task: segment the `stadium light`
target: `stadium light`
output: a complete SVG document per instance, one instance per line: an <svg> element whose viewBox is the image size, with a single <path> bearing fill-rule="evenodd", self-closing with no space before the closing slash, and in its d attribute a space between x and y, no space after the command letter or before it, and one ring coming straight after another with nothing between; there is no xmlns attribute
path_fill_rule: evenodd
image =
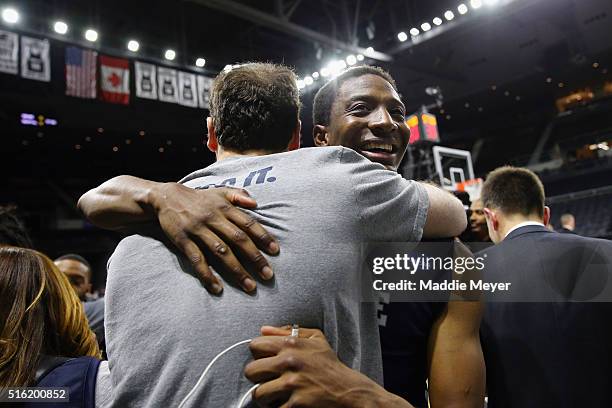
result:
<svg viewBox="0 0 612 408"><path fill-rule="evenodd" d="M330 71L329 68L325 67L320 70L321 77L328 77L330 75Z"/></svg>
<svg viewBox="0 0 612 408"><path fill-rule="evenodd" d="M445 19L449 21L453 20L455 16L454 17L454 13L450 10L447 10L444 14Z"/></svg>
<svg viewBox="0 0 612 408"><path fill-rule="evenodd" d="M297 85L298 89L303 89L305 86L305 82L303 80L299 79L297 81Z"/></svg>
<svg viewBox="0 0 612 408"><path fill-rule="evenodd" d="M433 22L436 26L440 26L443 22L439 17L435 17L433 20Z"/></svg>
<svg viewBox="0 0 612 408"><path fill-rule="evenodd" d="M133 52L137 52L139 49L139 42L135 40L130 40L127 45L128 50Z"/></svg>
<svg viewBox="0 0 612 408"><path fill-rule="evenodd" d="M364 56L362 54L358 54L356 57L358 61L362 61L364 60Z"/></svg>
<svg viewBox="0 0 612 408"><path fill-rule="evenodd" d="M399 40L401 42L405 42L408 38L407 34L403 31L397 34L398 41Z"/></svg>
<svg viewBox="0 0 612 408"><path fill-rule="evenodd" d="M371 55L373 52L374 54L374 48L370 46L371 47L367 47L366 50L366 54Z"/></svg>
<svg viewBox="0 0 612 408"><path fill-rule="evenodd" d="M93 42L97 41L98 37L98 32L92 29L87 29L85 33L85 39L91 42Z"/></svg>
<svg viewBox="0 0 612 408"><path fill-rule="evenodd" d="M318 79L320 74L318 73L320 72L314 72L313 74L312 72L312 76L314 79Z"/></svg>
<svg viewBox="0 0 612 408"><path fill-rule="evenodd" d="M431 29L431 25L427 22L426 22L421 25L421 29L425 32L430 30Z"/></svg>
<svg viewBox="0 0 612 408"><path fill-rule="evenodd" d="M457 9L460 14L463 15L467 13L468 11L468 7L464 4L463 3L459 5Z"/></svg>
<svg viewBox="0 0 612 408"><path fill-rule="evenodd" d="M470 3L471 7L474 9L479 9L482 5L482 0L471 0Z"/></svg>
<svg viewBox="0 0 612 408"><path fill-rule="evenodd" d="M171 61L175 59L176 55L176 53L174 50L170 49L167 49L164 54L164 58Z"/></svg>
<svg viewBox="0 0 612 408"><path fill-rule="evenodd" d="M17 10L13 8L6 8L2 10L2 18L6 23L10 24L14 24L18 22L20 18L20 16Z"/></svg>
<svg viewBox="0 0 612 408"><path fill-rule="evenodd" d="M203 67L204 67L206 62L205 59L200 57L201 58L197 58L195 62L196 67L202 68Z"/></svg>
<svg viewBox="0 0 612 408"><path fill-rule="evenodd" d="M54 31L59 34L63 35L67 33L68 29L68 25L64 22L62 21L56 21L54 24Z"/></svg>
<svg viewBox="0 0 612 408"><path fill-rule="evenodd" d="M346 59L346 63L350 66L355 65L357 62L357 60L355 56L353 55L348 55Z"/></svg>
<svg viewBox="0 0 612 408"><path fill-rule="evenodd" d="M410 34L413 36L415 36L419 35L420 31L416 28L411 28L410 30Z"/></svg>
<svg viewBox="0 0 612 408"><path fill-rule="evenodd" d="M310 76L306 76L304 79L304 83L305 85L309 85L313 84L313 78Z"/></svg>

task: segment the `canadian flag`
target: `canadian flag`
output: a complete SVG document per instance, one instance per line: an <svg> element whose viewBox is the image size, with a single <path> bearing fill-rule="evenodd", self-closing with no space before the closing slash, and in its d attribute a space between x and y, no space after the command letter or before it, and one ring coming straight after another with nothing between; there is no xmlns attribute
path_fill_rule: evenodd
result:
<svg viewBox="0 0 612 408"><path fill-rule="evenodd" d="M129 104L130 89L129 84L129 61L124 59L114 58L100 55L100 98L105 101L113 103Z"/></svg>

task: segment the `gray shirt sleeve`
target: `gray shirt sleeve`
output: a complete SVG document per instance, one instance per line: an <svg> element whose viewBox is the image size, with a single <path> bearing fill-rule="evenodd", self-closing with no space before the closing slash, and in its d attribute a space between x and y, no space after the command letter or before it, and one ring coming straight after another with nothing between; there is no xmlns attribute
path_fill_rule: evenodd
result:
<svg viewBox="0 0 612 408"><path fill-rule="evenodd" d="M95 334L99 345L104 346L105 342L104 321L104 315L105 303L104 298L84 303L84 310L89 323L91 329Z"/></svg>
<svg viewBox="0 0 612 408"><path fill-rule="evenodd" d="M380 164L371 162L350 149L343 149L340 162L350 164L348 168L356 203L356 209L359 213L365 239L369 241L419 241L422 236L429 206L429 202L426 190L415 181L403 179L398 173L386 169Z"/></svg>
<svg viewBox="0 0 612 408"><path fill-rule="evenodd" d="M99 366L96 380L95 393L95 408L106 408L111 406L113 400L112 393L112 385L111 381L109 368L108 361L102 361Z"/></svg>

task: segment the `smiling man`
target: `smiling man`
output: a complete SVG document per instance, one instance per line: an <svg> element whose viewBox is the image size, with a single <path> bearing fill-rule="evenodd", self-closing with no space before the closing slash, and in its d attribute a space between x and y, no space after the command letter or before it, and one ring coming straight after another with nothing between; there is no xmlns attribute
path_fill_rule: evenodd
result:
<svg viewBox="0 0 612 408"><path fill-rule="evenodd" d="M406 112L405 107L401 100L394 80L387 72L375 67L363 66L348 70L324 85L317 94L314 101L313 120L314 125L313 134L316 146L343 146L353 149L371 161L382 164L389 170L396 171L405 153L408 143L410 132L404 119Z"/></svg>
<svg viewBox="0 0 612 408"><path fill-rule="evenodd" d="M491 238L489 237L489 233L486 220L483 203L481 199L476 199L471 203L470 210L470 216L469 220L470 224L470 230L472 234L472 240L478 242L491 242Z"/></svg>

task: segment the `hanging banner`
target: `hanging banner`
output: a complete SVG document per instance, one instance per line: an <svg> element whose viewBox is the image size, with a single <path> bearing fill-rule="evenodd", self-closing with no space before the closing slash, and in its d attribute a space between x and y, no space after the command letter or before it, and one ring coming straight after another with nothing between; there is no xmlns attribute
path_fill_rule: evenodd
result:
<svg viewBox="0 0 612 408"><path fill-rule="evenodd" d="M177 80L177 71L174 69L159 67L157 67L158 91L158 96L160 101L172 103L178 103L179 101L178 89Z"/></svg>
<svg viewBox="0 0 612 408"><path fill-rule="evenodd" d="M186 106L193 107L197 108L198 104L197 86L195 74L184 72L179 71L178 74L179 99L179 103Z"/></svg>
<svg viewBox="0 0 612 408"><path fill-rule="evenodd" d="M157 90L156 65L136 61L135 64L136 90L136 96L140 98L151 99L157 99Z"/></svg>
<svg viewBox="0 0 612 408"><path fill-rule="evenodd" d="M50 50L50 46L49 41L45 39L43 40L22 36L21 39L21 76L24 78L41 81L50 82L50 60L49 56Z"/></svg>
<svg viewBox="0 0 612 408"><path fill-rule="evenodd" d="M100 55L100 87L101 93L100 98L105 101L113 103L125 104L129 104L130 91L129 82L129 61L125 59L116 58Z"/></svg>
<svg viewBox="0 0 612 408"><path fill-rule="evenodd" d="M71 46L67 46L65 50L66 95L71 96L90 99L96 98L97 70L97 51L85 50L78 47Z"/></svg>
<svg viewBox="0 0 612 408"><path fill-rule="evenodd" d="M0 72L12 74L18 74L18 36L16 33L0 30Z"/></svg>
<svg viewBox="0 0 612 408"><path fill-rule="evenodd" d="M208 77L202 76L197 77L198 98L199 108L209 109L210 95L210 91L212 87L213 79Z"/></svg>

